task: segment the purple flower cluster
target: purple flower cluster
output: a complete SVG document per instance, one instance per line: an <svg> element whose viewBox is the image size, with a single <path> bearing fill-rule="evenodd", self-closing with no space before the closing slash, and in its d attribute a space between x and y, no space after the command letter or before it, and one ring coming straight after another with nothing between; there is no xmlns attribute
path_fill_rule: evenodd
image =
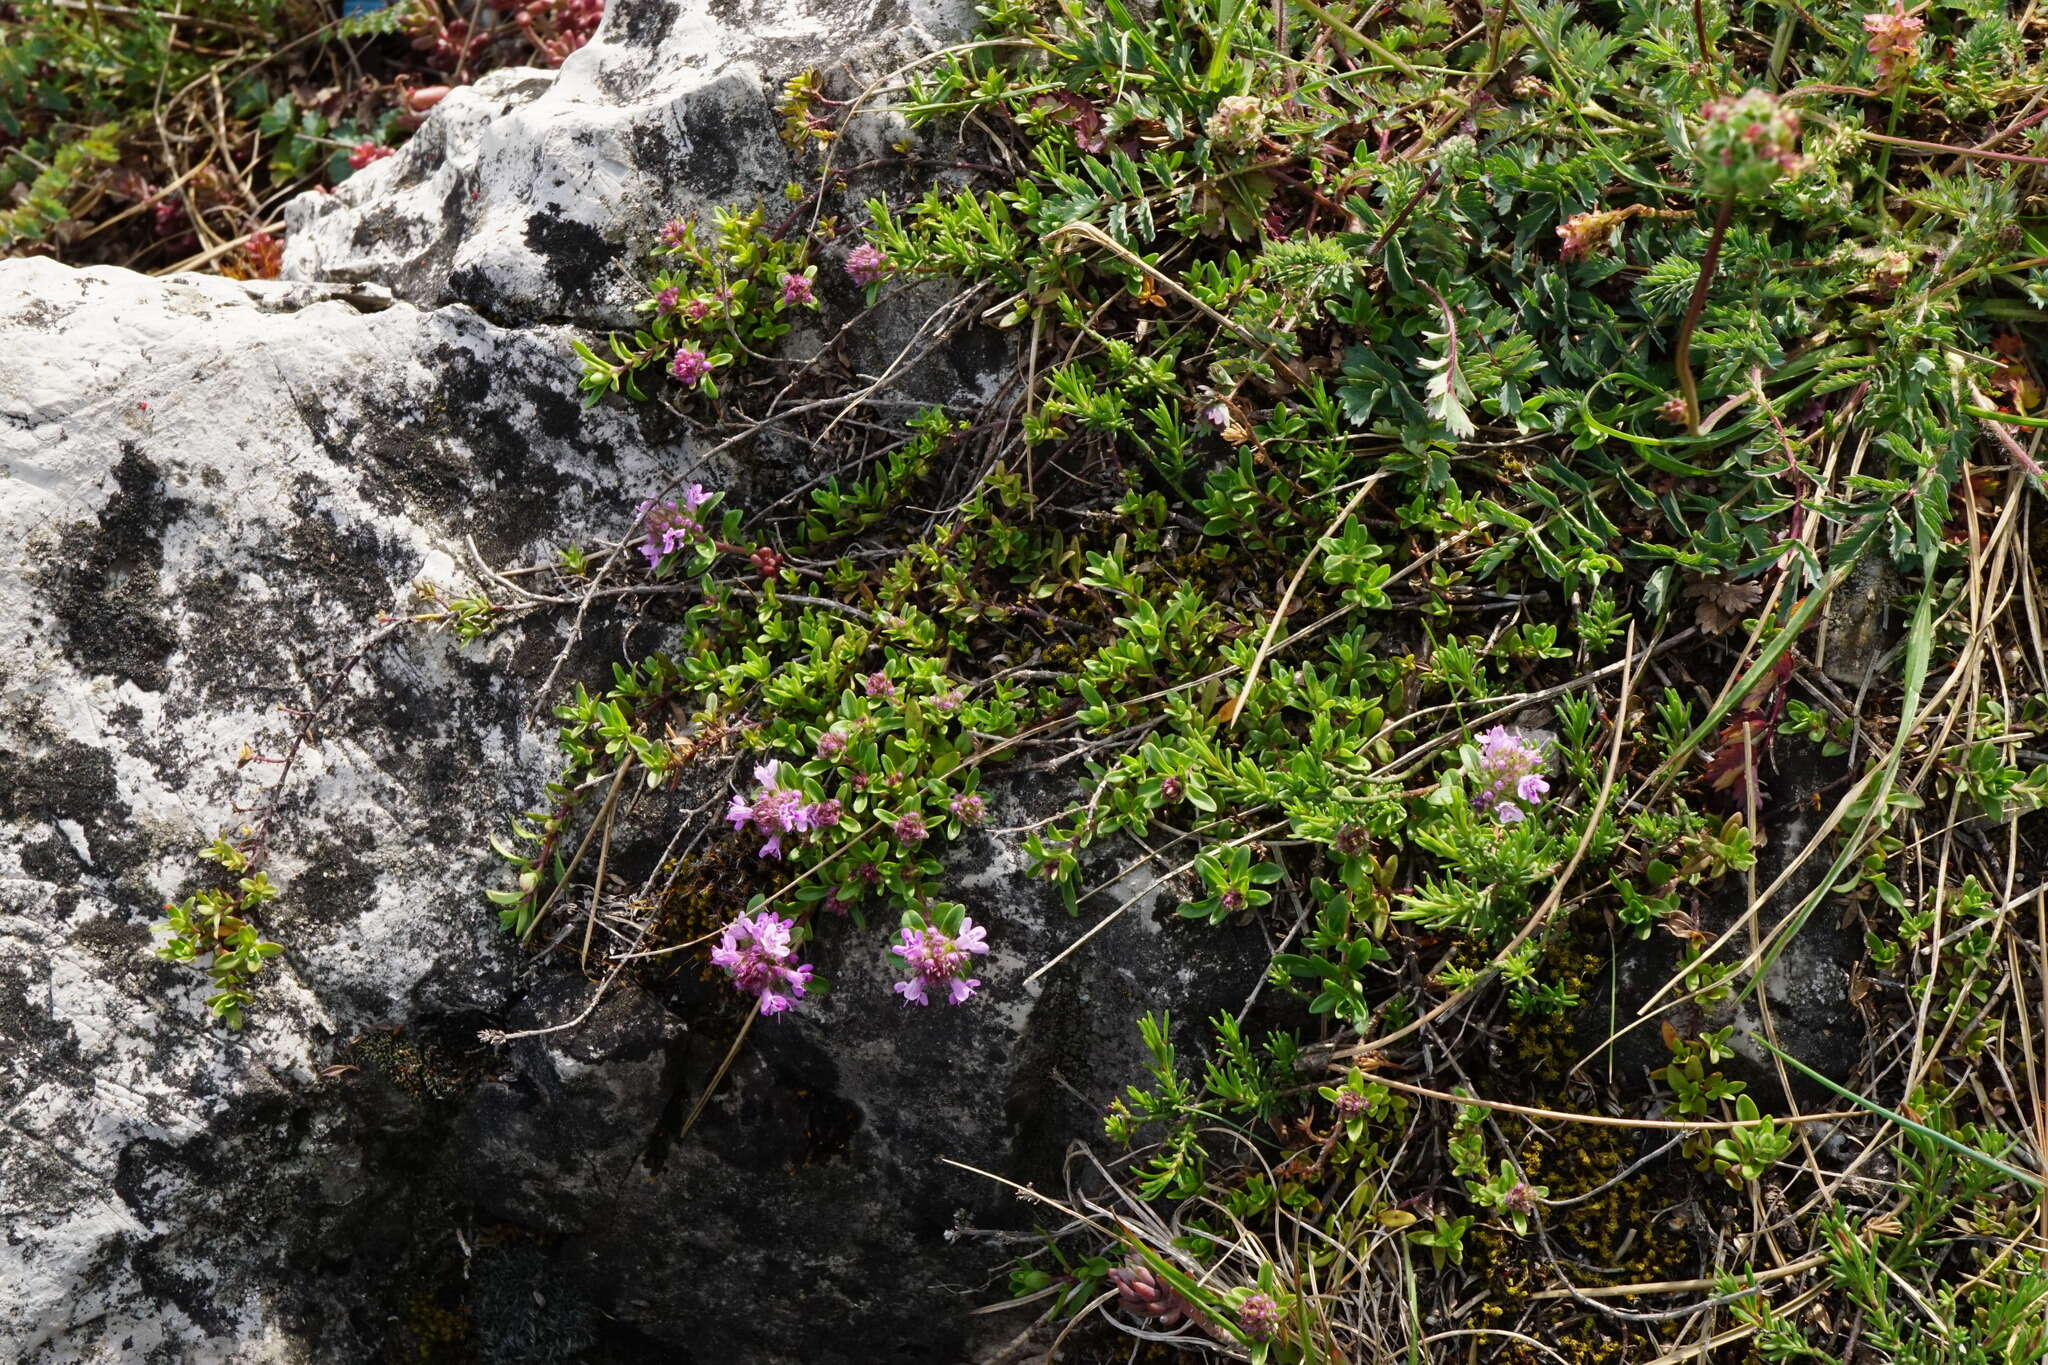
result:
<svg viewBox="0 0 2048 1365"><path fill-rule="evenodd" d="M1540 775L1544 760L1540 750L1505 727L1497 725L1483 736L1479 764L1482 787L1473 800L1473 806L1480 811L1492 810L1503 825L1520 823L1527 815L1525 807L1534 808L1549 790L1549 783Z"/></svg>
<svg viewBox="0 0 2048 1365"><path fill-rule="evenodd" d="M725 817L737 830L751 827L766 838L757 856L776 858L783 856L783 837L837 824L843 813L836 799L810 803L801 790L781 785L779 764L771 761L755 767L756 789L751 801L735 793Z"/></svg>
<svg viewBox="0 0 2048 1365"><path fill-rule="evenodd" d="M675 380L686 385L695 385L708 376L713 368L706 353L693 347L685 345L677 350L670 366L670 373Z"/></svg>
<svg viewBox="0 0 2048 1365"><path fill-rule="evenodd" d="M953 818L970 827L980 825L985 817L986 810L983 798L976 793L961 793L951 797L948 802L948 809Z"/></svg>
<svg viewBox="0 0 2048 1365"><path fill-rule="evenodd" d="M663 558L703 534L704 528L694 515L712 496L702 485L691 484L681 500L647 501L638 505L635 515L642 519L647 534L640 548L650 569L657 567Z"/></svg>
<svg viewBox="0 0 2048 1365"><path fill-rule="evenodd" d="M933 925L921 929L903 928L900 932L901 943L888 951L902 958L913 974L908 980L896 982L892 989L903 996L906 1004L929 1005L931 991L943 988L951 1005L963 1004L982 983L964 975L971 967L971 955L987 954L986 931L963 916L958 934L951 937Z"/></svg>
<svg viewBox="0 0 2048 1365"><path fill-rule="evenodd" d="M689 236L689 226L683 219L669 219L659 230L658 237L660 243L663 247L671 249L680 247L685 244Z"/></svg>
<svg viewBox="0 0 2048 1365"><path fill-rule="evenodd" d="M1247 1297L1237 1310L1239 1327L1255 1341L1268 1341L1277 1333L1280 1323L1280 1311L1278 1303L1268 1294L1257 1292Z"/></svg>
<svg viewBox="0 0 2048 1365"><path fill-rule="evenodd" d="M784 273L781 282L781 299L784 304L790 306L813 306L815 302L811 282L808 276L794 273Z"/></svg>
<svg viewBox="0 0 2048 1365"><path fill-rule="evenodd" d="M727 971L736 989L758 997L759 1012L765 1016L782 1012L802 998L813 971L809 964L792 964L794 921L765 911L754 915L743 915L724 929L717 947L711 952L711 963Z"/></svg>
<svg viewBox="0 0 2048 1365"><path fill-rule="evenodd" d="M878 282L888 275L889 267L886 256L876 247L870 243L856 247L847 254L844 263L845 272L856 285L864 287Z"/></svg>

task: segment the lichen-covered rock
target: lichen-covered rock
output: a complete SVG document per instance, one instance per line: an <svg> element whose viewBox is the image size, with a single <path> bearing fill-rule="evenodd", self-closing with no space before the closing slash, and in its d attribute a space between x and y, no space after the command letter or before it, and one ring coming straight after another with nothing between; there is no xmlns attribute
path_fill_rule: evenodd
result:
<svg viewBox="0 0 2048 1365"><path fill-rule="evenodd" d="M1110 888L1070 918L1009 837L975 835L950 852L953 890L994 934L982 995L964 1009L905 1007L883 926L828 925L814 958L837 989L755 1029L693 1131L683 1124L723 1059L743 1002L684 957L599 999L572 963L521 962L480 896L500 876L486 838L538 797L554 759L524 718L568 623L539 615L466 648L422 625L363 642L413 603L415 580L468 586L471 548L496 565L617 534L634 499L675 475L707 477L744 507L788 475L771 464L699 470L672 414L657 406L577 411L565 336L544 326L509 331L458 305L425 312L373 288L147 277L22 260L0 264L0 619L0 1030L10 1043L0 1061L0 1358L42 1365L78 1361L961 1361L1017 1326L964 1315L994 1291L1004 1248L953 1231L1029 1224L1032 1214L998 1185L941 1164L951 1158L1054 1190L1067 1143L1099 1136L1102 1107L1143 1070L1133 1017L1170 1008L1192 1057L1202 1019L1245 1002L1265 956L1257 930L1208 931L1172 919L1169 887L1142 897L1084 951L1031 985L1024 979L1128 893ZM265 931L288 948L267 970L243 1033L208 1026L202 977L151 955L164 901L205 883L195 848L260 813L306 712L338 688L298 754L275 826ZM995 825L1030 824L1064 797L1060 785L1010 777L988 787ZM655 859L679 804L641 810L615 853L620 868ZM571 666L593 677L631 619L619 616ZM546 1028L573 1025L486 1048L481 1031ZM628 647L653 648L661 627L639 623Z"/></svg>
<svg viewBox="0 0 2048 1365"><path fill-rule="evenodd" d="M772 0L737 6L703 0L611 0L597 35L555 71L509 69L451 93L407 146L327 194L302 195L288 207L284 274L300 280L374 281L423 306L464 301L499 319L559 319L619 327L633 319L633 262L646 253L665 218L714 206L778 200L798 164L778 136L777 95L785 79L814 66L879 78L967 30L976 17L965 0ZM870 160L895 124L866 119L837 155L841 168Z"/></svg>
<svg viewBox="0 0 2048 1365"><path fill-rule="evenodd" d="M579 414L565 383L566 341L548 331L503 332L463 308L423 313L371 291L144 277L16 260L0 274L0 539L8 559L0 591L0 798L0 1023L12 1044L0 1062L0 1187L11 1218L0 1265L0 1335L20 1358L197 1359L204 1343L226 1340L246 1360L278 1329L264 1308L262 1212L239 1209L242 1181L269 1187L277 1134L234 1135L256 1105L290 1128L298 1096L346 1039L499 1001L513 959L475 904L492 866L484 836L531 799L547 762L544 742L521 724L534 662L516 637L463 651L421 629L380 644L343 680L340 710L299 753L270 871L289 890L267 927L287 944L248 1031L229 1039L204 1024L203 977L154 961L149 924L203 876L194 849L254 816L302 711L419 577L460 585L465 542L510 559L554 537L616 526L623 492L661 479L683 450L633 413Z"/></svg>

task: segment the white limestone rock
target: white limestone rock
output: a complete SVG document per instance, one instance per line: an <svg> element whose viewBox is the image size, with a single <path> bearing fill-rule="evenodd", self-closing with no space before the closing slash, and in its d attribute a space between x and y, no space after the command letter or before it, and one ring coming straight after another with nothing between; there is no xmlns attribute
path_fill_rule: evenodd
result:
<svg viewBox="0 0 2048 1365"><path fill-rule="evenodd" d="M494 873L484 836L536 798L551 761L521 720L533 674L554 651L554 627L458 649L450 637L408 631L367 656L296 770L269 872L287 890L266 927L285 944L245 1034L225 1039L205 1021L203 976L153 960L150 924L204 874L193 852L255 807L277 766L238 755L281 755L299 709L385 613L406 609L423 568L450 578L469 538L500 559L540 551L562 534L617 532L626 495L682 470L683 450L634 411L577 412L565 339L543 328L509 333L458 307L425 313L373 291L80 271L30 259L0 264L0 734L0 1135L0 1343L6 1360L281 1359L248 1246L207 1242L239 1192L159 1155L199 1140L234 1150L219 1124L258 1097L283 1102L332 1060L338 1039L501 999L512 957L477 897Z"/></svg>
<svg viewBox="0 0 2048 1365"><path fill-rule="evenodd" d="M329 194L304 194L288 206L284 274L292 280L374 281L423 306L464 301L499 319L571 320L589 325L624 326L633 319L634 270L666 218L715 206L775 201L799 165L778 137L781 82L806 69L823 68L872 80L968 31L976 16L966 0L611 0L597 35L557 70L507 69L450 94L400 153L374 164ZM841 167L879 151L893 123L869 118L838 157Z"/></svg>

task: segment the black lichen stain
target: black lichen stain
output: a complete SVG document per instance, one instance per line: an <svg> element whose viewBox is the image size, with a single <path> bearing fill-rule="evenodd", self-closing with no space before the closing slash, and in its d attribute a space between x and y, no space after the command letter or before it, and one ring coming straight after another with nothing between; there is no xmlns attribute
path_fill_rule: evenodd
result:
<svg viewBox="0 0 2048 1365"><path fill-rule="evenodd" d="M681 7L668 0L612 0L605 17L609 40L620 47L631 49L655 49L667 40Z"/></svg>
<svg viewBox="0 0 2048 1365"><path fill-rule="evenodd" d="M42 734L32 728L0 733L0 820L55 829L56 821L74 821L82 830L95 868L116 869L131 866L144 855L143 842L132 826L130 808L120 797L111 755L78 741ZM46 866L77 862L67 843L65 849L44 848Z"/></svg>
<svg viewBox="0 0 2048 1365"><path fill-rule="evenodd" d="M470 334L476 346L451 341L434 346L423 359L431 379L424 385L367 388L353 395L345 410L308 395L297 396L296 409L310 436L336 464L355 473L357 493L381 512L410 519L431 518L452 535L472 535L488 558L506 558L520 551L537 528L554 524L564 484L564 471L534 453L536 435L562 441L576 439L589 470L576 477L604 480L618 457L610 443L587 432L569 367L529 374L489 335Z"/></svg>
<svg viewBox="0 0 2048 1365"><path fill-rule="evenodd" d="M546 260L548 271L555 285L566 294L580 294L616 264L620 254L619 248L606 240L598 229L550 210L538 210L529 217L524 236L527 247Z"/></svg>
<svg viewBox="0 0 2048 1365"><path fill-rule="evenodd" d="M123 443L121 460L113 470L117 491L93 522L79 521L61 531L56 561L37 574L37 585L63 625L65 655L86 672L131 681L148 691L162 691L169 682L168 661L180 640L159 579L163 568L162 536L167 525L187 511L185 502L165 497L160 470L131 443Z"/></svg>
<svg viewBox="0 0 2048 1365"><path fill-rule="evenodd" d="M650 122L634 128L630 135L633 160L642 171L680 183L728 192L739 185L742 170L737 148L775 146L776 132L766 105L731 107L712 100L703 100L684 105L673 122Z"/></svg>

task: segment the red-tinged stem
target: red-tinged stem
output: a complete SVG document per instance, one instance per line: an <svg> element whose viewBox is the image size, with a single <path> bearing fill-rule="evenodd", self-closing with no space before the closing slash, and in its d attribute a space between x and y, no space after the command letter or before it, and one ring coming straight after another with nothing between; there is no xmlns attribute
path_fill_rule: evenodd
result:
<svg viewBox="0 0 2048 1365"><path fill-rule="evenodd" d="M1732 217L1735 198L1731 190L1721 201L1689 304L1675 340L1673 361L1685 406L1686 426L1689 435L1698 435L1700 431L1700 410L1697 387L1690 365L1690 351L1693 332L1704 307L1725 235Z"/></svg>

